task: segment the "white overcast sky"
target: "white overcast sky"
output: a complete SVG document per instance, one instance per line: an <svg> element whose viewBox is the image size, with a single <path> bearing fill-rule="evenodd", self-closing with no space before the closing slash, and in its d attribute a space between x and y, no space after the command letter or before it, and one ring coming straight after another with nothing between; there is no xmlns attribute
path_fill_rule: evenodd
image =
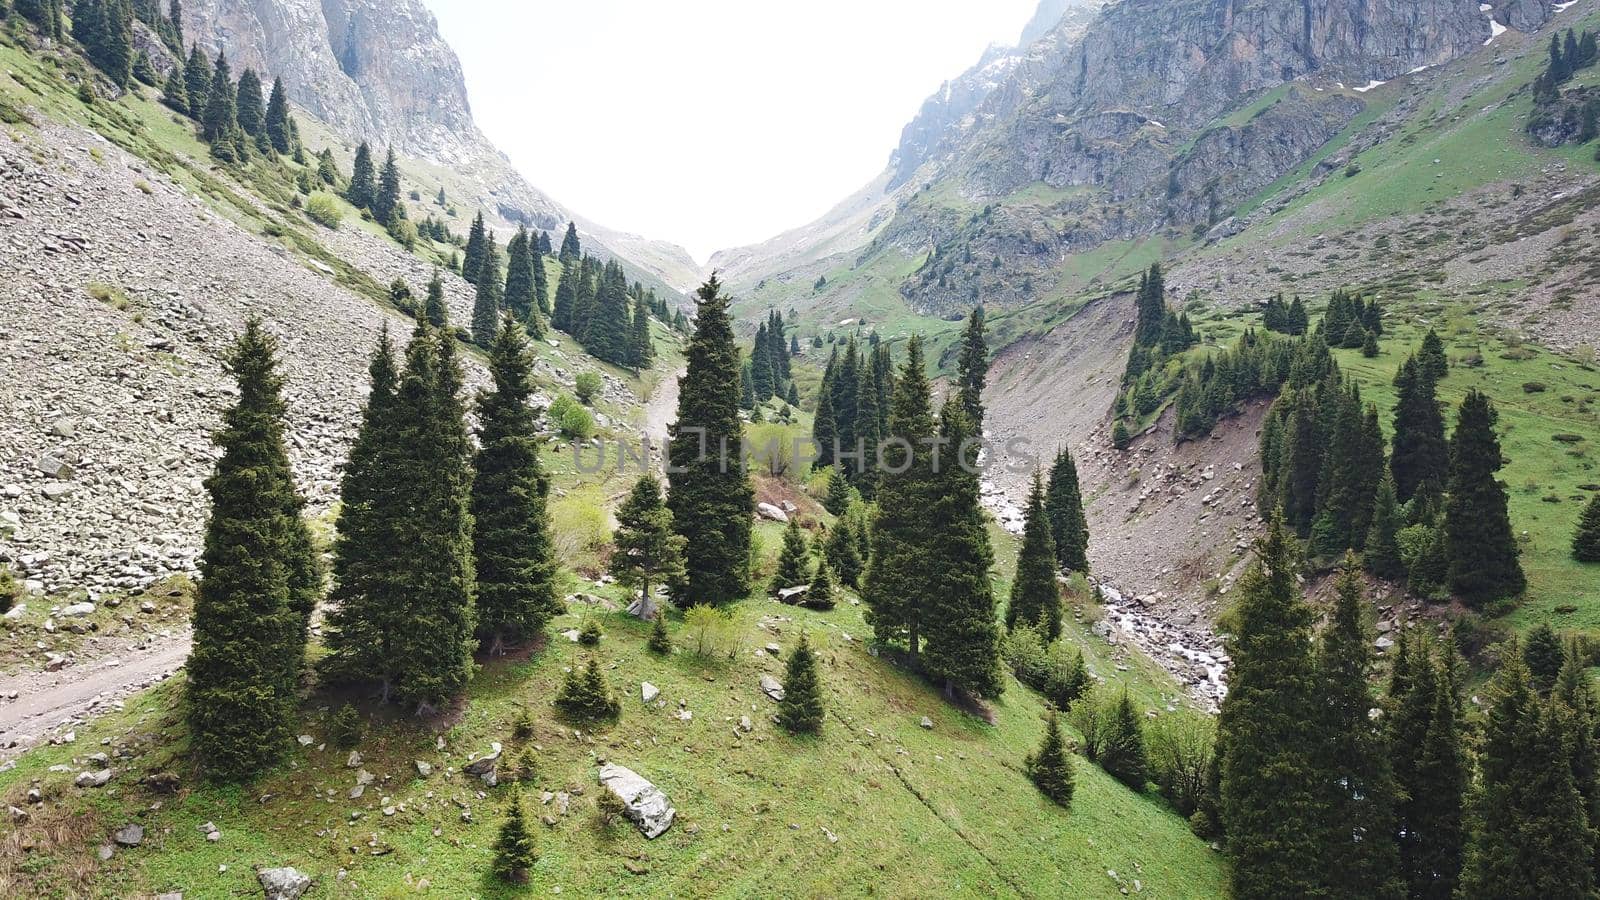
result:
<svg viewBox="0 0 1600 900"><path fill-rule="evenodd" d="M1038 0L556 0L423 0L439 19L442 33L461 58L476 120L532 183L577 212L610 227L682 244L701 262L714 250L751 243L812 220L881 171L905 124L940 84L974 64L988 43L1014 43Z"/></svg>

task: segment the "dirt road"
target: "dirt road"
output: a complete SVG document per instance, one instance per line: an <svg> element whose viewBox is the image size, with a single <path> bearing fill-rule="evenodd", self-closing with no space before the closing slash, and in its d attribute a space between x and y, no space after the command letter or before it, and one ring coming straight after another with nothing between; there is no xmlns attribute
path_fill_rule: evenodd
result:
<svg viewBox="0 0 1600 900"><path fill-rule="evenodd" d="M67 723L107 711L112 703L167 678L183 665L189 653L190 632L186 629L143 650L127 650L54 672L33 672L0 679L0 699L17 693L16 700L0 700L0 759L18 755Z"/></svg>

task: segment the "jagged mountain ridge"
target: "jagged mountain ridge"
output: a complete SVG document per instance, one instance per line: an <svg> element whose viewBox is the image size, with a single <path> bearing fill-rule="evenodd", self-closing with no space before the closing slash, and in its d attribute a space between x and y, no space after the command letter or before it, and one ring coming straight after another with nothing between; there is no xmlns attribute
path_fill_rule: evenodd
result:
<svg viewBox="0 0 1600 900"><path fill-rule="evenodd" d="M613 254L680 291L691 285L698 268L683 248L607 228L569 210L525 179L474 123L459 57L440 34L435 17L417 0L191 0L183 8L185 34L213 53L226 49L237 71L249 67L284 78L293 101L352 144L365 139L462 175L475 186L478 195L464 199L479 207L502 229L522 223L553 231L573 219L604 255Z"/></svg>

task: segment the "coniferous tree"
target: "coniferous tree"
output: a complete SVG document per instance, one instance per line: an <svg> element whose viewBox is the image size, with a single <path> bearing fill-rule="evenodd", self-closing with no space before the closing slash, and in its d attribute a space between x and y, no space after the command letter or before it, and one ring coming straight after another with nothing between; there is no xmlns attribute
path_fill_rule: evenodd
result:
<svg viewBox="0 0 1600 900"><path fill-rule="evenodd" d="M366 209L372 206L376 198L377 193L376 174L369 144L363 140L356 149L350 180L345 193L346 199L358 209Z"/></svg>
<svg viewBox="0 0 1600 900"><path fill-rule="evenodd" d="M520 791L514 786L506 807L506 818L501 826L494 846L495 856L493 868L494 874L503 881L524 885L529 879L529 871L538 858L532 835L526 821Z"/></svg>
<svg viewBox="0 0 1600 900"><path fill-rule="evenodd" d="M575 666L568 670L554 702L558 709L570 720L581 722L590 722L614 720L620 715L621 709L620 701L611 690L595 659L591 657L581 675Z"/></svg>
<svg viewBox="0 0 1600 900"><path fill-rule="evenodd" d="M646 605L650 605L652 586L676 584L684 577L683 554L686 540L674 532L672 513L667 508L658 482L653 474L647 473L636 482L628 497L617 511L618 528L614 535L615 550L610 563L610 571L625 588L637 588Z"/></svg>
<svg viewBox="0 0 1600 900"><path fill-rule="evenodd" d="M195 43L192 47L189 55L183 66L186 91L188 99L188 112L191 118L198 120L202 118L210 93L210 87L214 69L212 62L199 44Z"/></svg>
<svg viewBox="0 0 1600 900"><path fill-rule="evenodd" d="M808 563L810 552L804 535L799 527L797 517L791 517L783 534L783 543L780 553L777 571L772 580L770 590L774 593L782 589L806 584L809 580Z"/></svg>
<svg viewBox="0 0 1600 900"><path fill-rule="evenodd" d="M1461 869L1465 835L1463 820L1464 796L1469 776L1460 745L1454 682L1450 672L1442 667L1433 687L1434 704L1418 762L1410 824L1416 831L1406 833L1411 839L1411 868L1405 867L1403 854L1402 872L1423 890L1412 890L1411 896L1437 897L1443 900L1453 896Z"/></svg>
<svg viewBox="0 0 1600 900"><path fill-rule="evenodd" d="M1233 664L1228 693L1222 704L1219 726L1221 746L1220 808L1232 867L1231 879L1235 896L1239 899L1321 895L1325 876L1320 867L1324 841L1325 803L1316 768L1316 734L1305 725L1318 719L1317 676L1311 645L1311 615L1296 586L1291 539L1282 520L1275 518L1257 550L1259 559L1240 583L1236 627L1228 648Z"/></svg>
<svg viewBox="0 0 1600 900"><path fill-rule="evenodd" d="M293 148L292 134L286 89L282 77L274 80L271 98L268 102L264 116L264 128L269 141L275 151L285 154L290 153Z"/></svg>
<svg viewBox="0 0 1600 900"><path fill-rule="evenodd" d="M507 246L508 260L505 287L505 307L520 322L526 323L534 316L537 306L534 294L533 271L536 264L536 254L530 243L530 236L525 227L520 227Z"/></svg>
<svg viewBox="0 0 1600 900"><path fill-rule="evenodd" d="M988 373L987 347L984 336L984 308L978 305L970 314L963 335L957 370L957 394L975 434L982 436L985 410L981 400Z"/></svg>
<svg viewBox="0 0 1600 900"><path fill-rule="evenodd" d="M1140 715L1134 706L1125 688L1113 711L1096 759L1108 773L1137 792L1142 792L1149 775L1149 765L1145 747Z"/></svg>
<svg viewBox="0 0 1600 900"><path fill-rule="evenodd" d="M591 257L585 256L579 261L576 269L577 275L571 318L572 327L571 332L576 339L587 347L588 333L595 311L597 289L596 282L597 262Z"/></svg>
<svg viewBox="0 0 1600 900"><path fill-rule="evenodd" d="M1541 697L1548 697L1555 686L1565 660L1565 652L1560 639L1548 623L1542 623L1529 632L1523 647L1523 657L1532 685Z"/></svg>
<svg viewBox="0 0 1600 900"><path fill-rule="evenodd" d="M1336 600L1329 625L1321 635L1317 658L1325 740L1321 747L1322 785L1329 791L1325 866L1333 896L1398 899L1406 893L1400 874L1394 808L1396 787L1386 738L1370 714L1375 702L1368 685L1373 667L1372 642L1362 618L1362 587L1355 557L1347 553L1336 584Z"/></svg>
<svg viewBox="0 0 1600 900"><path fill-rule="evenodd" d="M1087 572L1089 567L1086 555L1088 540L1088 532L1077 468L1070 452L1064 447L1059 450L1051 469L1045 499L1046 511L1054 544L1057 564L1062 569L1075 572Z"/></svg>
<svg viewBox="0 0 1600 900"><path fill-rule="evenodd" d="M499 261L491 238L486 243L485 253L477 272L476 292L471 327L473 341L482 347L488 347L493 341L501 315L501 304L504 288L500 275Z"/></svg>
<svg viewBox="0 0 1600 900"><path fill-rule="evenodd" d="M535 232L529 234L528 245L532 260L532 273L534 286L535 308L540 315L548 317L552 312L548 275L544 259L548 249L540 246L541 233Z"/></svg>
<svg viewBox="0 0 1600 900"><path fill-rule="evenodd" d="M569 222L560 249L558 257L564 268L578 261L581 256L581 245L574 222Z"/></svg>
<svg viewBox="0 0 1600 900"><path fill-rule="evenodd" d="M1061 806L1071 806L1075 785L1071 759L1061 735L1056 711L1052 709L1048 714L1045 734L1038 751L1026 758L1024 768L1030 778L1044 795Z"/></svg>
<svg viewBox="0 0 1600 900"><path fill-rule="evenodd" d="M394 150L391 145L388 151L374 190L371 201L371 210L376 221L386 227L393 225L397 216L403 217L400 195L401 188L400 175Z"/></svg>
<svg viewBox="0 0 1600 900"><path fill-rule="evenodd" d="M569 334L574 334L572 313L576 298L576 285L578 278L576 266L567 266L562 271L555 294L554 303L551 315L551 326Z"/></svg>
<svg viewBox="0 0 1600 900"><path fill-rule="evenodd" d="M1477 605L1522 594L1527 584L1518 558L1519 550L1510 524L1506 494L1495 475L1503 464L1500 444L1494 430L1498 414L1487 396L1472 388L1461 405L1451 447L1449 489L1445 511L1445 527L1449 557L1449 586L1470 604Z"/></svg>
<svg viewBox="0 0 1600 900"><path fill-rule="evenodd" d="M678 532L686 538L686 578L674 596L679 605L722 604L742 597L749 591L749 554L753 495L738 449L743 429L739 416L738 352L720 282L714 276L698 290L696 329L687 349L687 372L680 381L679 403L668 452L670 491L668 503Z"/></svg>
<svg viewBox="0 0 1600 900"><path fill-rule="evenodd" d="M934 428L929 387L923 368L922 339L914 335L908 343L906 360L894 391L886 440L885 463L877 488L878 515L871 531L871 551L862 586L862 598L868 606L867 618L880 642L905 640L913 658L920 650L924 604L931 593L945 588L930 583L934 480L929 450Z"/></svg>
<svg viewBox="0 0 1600 900"><path fill-rule="evenodd" d="M1435 383L1444 380L1448 374L1448 363L1442 341L1434 330L1430 329L1424 338L1417 354L1417 358L1422 371L1431 377Z"/></svg>
<svg viewBox="0 0 1600 900"><path fill-rule="evenodd" d="M875 487L880 468L877 463L883 437L880 428L881 417L879 413L874 373L878 364L877 356L869 354L860 372L861 379L857 391L857 412L854 433L864 455L855 483L863 496L870 501L875 495Z"/></svg>
<svg viewBox="0 0 1600 900"><path fill-rule="evenodd" d="M446 306L443 281L439 271L435 269L428 284L424 311L425 317L429 324L435 328L444 329L448 327L448 310Z"/></svg>
<svg viewBox="0 0 1600 900"><path fill-rule="evenodd" d="M167 78L163 90L163 101L173 110L184 115L190 115L189 100L186 86L183 76L183 65L174 65Z"/></svg>
<svg viewBox="0 0 1600 900"><path fill-rule="evenodd" d="M598 358L617 365L628 365L630 361L629 342L630 311L625 275L619 263L607 262L600 274L592 313L581 339L585 349Z"/></svg>
<svg viewBox="0 0 1600 900"><path fill-rule="evenodd" d="M1481 784L1475 800L1475 825L1469 841L1458 896L1470 900L1570 897L1587 897L1593 886L1593 835L1571 767L1563 705L1541 701L1534 690L1528 671L1514 647L1494 679L1492 698L1485 720L1480 765Z"/></svg>
<svg viewBox="0 0 1600 900"><path fill-rule="evenodd" d="M825 714L825 708L815 656L803 631L800 640L787 661L785 679L783 686L783 699L779 701L778 724L791 734L815 734L820 732Z"/></svg>
<svg viewBox="0 0 1600 900"><path fill-rule="evenodd" d="M1569 759L1575 785L1583 801L1587 822L1596 838L1591 854L1591 869L1600 866L1600 833L1596 823L1600 823L1600 731L1600 707L1577 646L1569 645L1553 696L1564 708L1570 754Z"/></svg>
<svg viewBox="0 0 1600 900"><path fill-rule="evenodd" d="M1363 561L1365 567L1377 577L1392 581L1399 581L1405 578L1406 571L1398 541L1398 533L1403 524L1398 507L1393 474L1386 470L1380 479L1374 501L1371 520L1364 544Z"/></svg>
<svg viewBox="0 0 1600 900"><path fill-rule="evenodd" d="M829 534L825 547L825 556L827 563L838 575L840 582L852 588L857 588L864 564L858 548L856 539L848 522L840 521Z"/></svg>
<svg viewBox="0 0 1600 900"><path fill-rule="evenodd" d="M1596 495L1585 507L1572 543L1573 556L1577 561L1590 563L1600 562L1600 495Z"/></svg>
<svg viewBox="0 0 1600 900"><path fill-rule="evenodd" d="M980 502L976 461L980 440L971 429L960 403L952 400L941 409L940 438L950 454L940 459L932 472L931 497L927 515L934 525L928 576L932 593L924 601L922 667L931 680L943 684L946 697L955 698L957 690L980 696L997 697L1004 688L999 647L1000 632L989 574L994 559Z"/></svg>
<svg viewBox="0 0 1600 900"><path fill-rule="evenodd" d="M472 489L473 551L477 587L476 604L476 637L492 652L500 652L506 642L524 643L539 634L551 618L564 610L556 589L557 570L547 508L549 477L538 460L540 440L535 409L528 403L532 392L532 364L522 327L508 317L503 320L490 352L490 371L495 389L478 397L479 447L474 460Z"/></svg>
<svg viewBox="0 0 1600 900"><path fill-rule="evenodd" d="M340 178L340 174L330 148L324 148L318 155L317 177L320 182L329 186L333 186L337 184Z"/></svg>
<svg viewBox="0 0 1600 900"><path fill-rule="evenodd" d="M804 606L824 611L833 609L836 604L835 589L828 561L824 558L818 562L805 596Z"/></svg>
<svg viewBox="0 0 1600 900"><path fill-rule="evenodd" d="M823 501L824 508L829 512L837 516L843 515L852 501L852 493L848 480L841 469L835 467L831 469L828 481L828 492Z"/></svg>
<svg viewBox="0 0 1600 900"><path fill-rule="evenodd" d="M1363 546L1369 529L1376 492L1384 471L1384 445L1376 406L1368 405L1364 414L1358 396L1352 387L1338 402L1323 471L1318 486L1318 514L1313 526L1312 550L1319 555L1330 556Z"/></svg>
<svg viewBox="0 0 1600 900"><path fill-rule="evenodd" d="M652 628L647 644L647 649L659 655L667 655L671 653L673 648L665 627L665 611L658 610L654 616Z"/></svg>
<svg viewBox="0 0 1600 900"><path fill-rule="evenodd" d="M212 502L200 564L201 580L193 615L194 641L187 664L187 714L194 745L212 776L229 780L250 778L262 772L289 746L309 609L302 609L305 573L315 571L308 534L299 514L302 504L292 481L283 436L284 407L276 364L276 343L253 318L231 351L229 363L239 386L238 402L224 413L222 426L213 439L223 452L206 484Z"/></svg>
<svg viewBox="0 0 1600 900"><path fill-rule="evenodd" d="M1401 368L1396 377L1397 404L1395 409L1391 463L1398 500L1404 504L1429 484L1434 489L1443 489L1448 472L1449 456L1443 422L1435 392L1436 380L1416 357L1412 357Z"/></svg>
<svg viewBox="0 0 1600 900"><path fill-rule="evenodd" d="M1014 629L1020 624L1038 629L1042 640L1047 644L1057 639L1061 632L1061 592L1056 580L1056 550L1046 507L1043 483L1036 472L1025 513L1022 541L1005 617L1007 629Z"/></svg>
<svg viewBox="0 0 1600 900"><path fill-rule="evenodd" d="M479 270L486 256L487 243L490 237L480 211L475 217L469 229L467 241L464 249L460 273L465 280L472 284L477 284Z"/></svg>
<svg viewBox="0 0 1600 900"><path fill-rule="evenodd" d="M845 476L840 467L835 464L835 445L837 438L836 418L834 413L830 375L832 366L830 362L830 369L825 373L819 390L817 404L814 414L812 436L817 457L813 464L818 467L833 466L835 476L843 480ZM837 515L838 511L829 509Z"/></svg>
<svg viewBox="0 0 1600 900"><path fill-rule="evenodd" d="M215 144L230 136L236 127L235 94L225 53L220 51L209 84L209 90L202 120L202 136L209 143Z"/></svg>
<svg viewBox="0 0 1600 900"><path fill-rule="evenodd" d="M253 69L246 68L237 83L236 120L238 125L244 132L252 137L263 134L265 130L265 113L266 105L260 79Z"/></svg>

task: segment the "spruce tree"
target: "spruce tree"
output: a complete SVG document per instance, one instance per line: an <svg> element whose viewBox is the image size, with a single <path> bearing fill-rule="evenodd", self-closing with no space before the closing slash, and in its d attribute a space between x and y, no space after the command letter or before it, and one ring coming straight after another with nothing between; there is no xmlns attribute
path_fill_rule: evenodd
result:
<svg viewBox="0 0 1600 900"><path fill-rule="evenodd" d="M189 55L183 66L189 116L197 121L203 117L205 106L210 94L210 87L214 68L212 62L199 44L195 43L192 47Z"/></svg>
<svg viewBox="0 0 1600 900"><path fill-rule="evenodd" d="M1448 363L1442 341L1434 330L1430 329L1424 338L1417 354L1419 365L1422 371L1436 383L1445 379L1448 375Z"/></svg>
<svg viewBox="0 0 1600 900"><path fill-rule="evenodd" d="M246 68L237 83L236 118L237 124L244 132L252 137L263 134L265 130L265 102L262 85L259 77L253 69Z"/></svg>
<svg viewBox="0 0 1600 900"><path fill-rule="evenodd" d="M1475 800L1475 827L1470 837L1458 896L1470 900L1570 897L1587 897L1593 887L1593 835L1571 767L1563 704L1542 702L1536 694L1527 669L1514 647L1494 679L1489 710L1485 718L1480 766L1481 785Z"/></svg>
<svg viewBox="0 0 1600 900"><path fill-rule="evenodd" d="M985 411L982 401L982 394L987 378L989 363L984 335L985 325L984 307L979 306L974 308L970 314L963 334L957 369L957 396L962 405L974 433L982 436Z"/></svg>
<svg viewBox="0 0 1600 900"><path fill-rule="evenodd" d="M1039 476L1036 472L1025 515L1022 541L1005 617L1006 627L1013 630L1020 624L1038 629L1042 640L1047 644L1057 639L1061 632L1061 592L1056 580L1056 552L1045 504L1044 489Z"/></svg>
<svg viewBox="0 0 1600 900"><path fill-rule="evenodd" d="M1600 562L1600 495L1596 495L1585 507L1572 542L1572 552L1575 559L1581 562L1591 563Z"/></svg>
<svg viewBox="0 0 1600 900"><path fill-rule="evenodd" d="M879 470L877 460L882 444L883 435L880 430L880 419L874 382L874 371L877 365L876 358L869 356L860 373L861 377L857 392L857 412L854 433L865 457L859 469L856 484L862 495L869 501L875 496L875 487Z"/></svg>
<svg viewBox="0 0 1600 900"><path fill-rule="evenodd" d="M847 521L839 521L829 534L825 546L825 556L827 563L838 575L840 582L852 588L857 588L864 564L851 528Z"/></svg>
<svg viewBox="0 0 1600 900"><path fill-rule="evenodd" d="M820 732L825 714L825 708L815 656L803 631L800 640L787 661L782 700L779 701L778 724L791 734L816 734Z"/></svg>
<svg viewBox="0 0 1600 900"><path fill-rule="evenodd" d="M1401 581L1406 577L1406 571L1398 541L1398 533L1403 524L1398 507L1394 480L1392 473L1386 470L1378 484L1370 523L1363 548L1363 562L1368 571L1380 578L1391 581Z"/></svg>
<svg viewBox="0 0 1600 900"><path fill-rule="evenodd" d="M576 285L578 274L576 267L569 266L564 268L558 281L551 318L551 326L569 334L574 334L572 314L576 296Z"/></svg>
<svg viewBox="0 0 1600 900"><path fill-rule="evenodd" d="M870 535L871 551L862 586L862 598L867 605L867 620L880 642L905 641L913 658L920 650L924 604L932 592L945 589L930 582L933 527L934 476L930 455L934 427L929 386L924 372L921 337L914 335L908 343L906 359L892 399L883 470L877 488L878 514Z"/></svg>
<svg viewBox="0 0 1600 900"><path fill-rule="evenodd" d="M536 312L547 318L552 312L547 271L544 258L546 252L541 248L539 232L530 233L528 244L531 258Z"/></svg>
<svg viewBox="0 0 1600 900"><path fill-rule="evenodd" d="M948 452L935 463L931 487L932 502L925 513L934 525L928 573L930 593L925 599L923 621L924 644L920 658L923 670L934 683L942 683L946 697L954 698L958 691L985 697L998 697L1004 687L999 648L1000 631L989 574L993 561L985 515L980 505L976 460L980 444L959 401L950 401L941 409L940 440Z"/></svg>
<svg viewBox="0 0 1600 900"><path fill-rule="evenodd" d="M209 143L215 144L230 136L236 126L235 96L225 52L220 51L209 84L209 89L202 119L202 136Z"/></svg>
<svg viewBox="0 0 1600 900"><path fill-rule="evenodd" d="M1054 543L1057 565L1063 570L1086 573L1089 567L1087 559L1088 532L1079 479L1074 459L1068 449L1064 447L1059 450L1051 468L1045 500L1045 509Z"/></svg>
<svg viewBox="0 0 1600 900"><path fill-rule="evenodd" d="M374 202L377 194L376 175L369 145L366 141L362 141L357 148L354 158L351 177L345 193L346 199L358 209L368 209Z"/></svg>
<svg viewBox="0 0 1600 900"><path fill-rule="evenodd" d="M684 576L683 551L687 541L673 531L673 515L665 505L660 486L654 474L646 473L636 482L627 498L617 511L618 528L614 535L615 551L611 557L610 571L624 587L638 589L647 607L651 605L652 586L677 584Z"/></svg>
<svg viewBox="0 0 1600 900"><path fill-rule="evenodd" d="M564 267L572 265L581 257L581 245L574 222L569 222L559 251L558 258Z"/></svg>
<svg viewBox="0 0 1600 900"><path fill-rule="evenodd" d="M475 456L472 481L473 553L477 585L476 606L476 635L489 652L500 652L506 642L523 643L539 634L551 618L564 610L556 587L557 569L547 509L549 477L539 462L540 439L535 409L528 403L532 392L532 362L521 326L506 316L491 348L489 369L495 388L479 396L477 405L480 447Z"/></svg>
<svg viewBox="0 0 1600 900"><path fill-rule="evenodd" d="M674 596L680 606L727 603L745 595L749 589L749 555L753 496L739 448L743 428L739 416L738 355L728 311L728 299L722 295L720 282L714 276L698 290L696 329L687 349L687 372L681 379L676 423L670 429L671 442L668 449L670 491L668 504L674 515L675 528L685 539L686 578Z"/></svg>
<svg viewBox="0 0 1600 900"><path fill-rule="evenodd" d="M823 501L824 509L836 516L843 515L852 501L851 487L847 478L841 469L834 467L830 471L828 482L828 491Z"/></svg>
<svg viewBox="0 0 1600 900"><path fill-rule="evenodd" d="M1397 403L1394 416L1391 464L1399 502L1406 503L1427 485L1442 490L1447 475L1449 456L1443 420L1435 393L1436 381L1413 356L1401 368L1396 377Z"/></svg>
<svg viewBox="0 0 1600 900"><path fill-rule="evenodd" d="M1113 710L1096 758L1106 772L1137 792L1142 792L1149 776L1149 765L1145 747L1140 714L1135 707L1125 687L1123 692Z"/></svg>
<svg viewBox="0 0 1600 900"><path fill-rule="evenodd" d="M474 343L486 348L493 342L501 316L501 304L504 286L501 280L498 258L491 238L477 272L476 290L471 328Z"/></svg>
<svg viewBox="0 0 1600 900"><path fill-rule="evenodd" d="M599 277L593 312L582 338L586 350L599 359L621 366L630 365L629 346L630 304L627 296L626 279L620 264L611 262L606 264Z"/></svg>
<svg viewBox="0 0 1600 900"><path fill-rule="evenodd" d="M1569 645L1554 693L1555 699L1564 707L1570 750L1569 760L1575 784L1583 801L1587 822L1597 838L1591 853L1591 869L1600 865L1600 816L1600 730L1600 706L1577 647Z"/></svg>
<svg viewBox="0 0 1600 900"><path fill-rule="evenodd" d="M836 604L835 588L828 561L824 559L818 561L805 597L804 605L810 608L824 611L833 609Z"/></svg>
<svg viewBox="0 0 1600 900"><path fill-rule="evenodd" d="M379 175L371 201L371 209L374 219L380 224L388 227L393 225L397 217L403 217L400 194L401 189L400 176L395 152L392 146L387 151L386 158Z"/></svg>
<svg viewBox="0 0 1600 900"><path fill-rule="evenodd" d="M212 502L200 564L201 580L193 614L194 639L187 665L187 714L193 745L211 776L225 780L249 779L261 773L287 749L291 738L306 632L304 615L295 606L296 573L305 570L310 547L285 452L281 379L276 370L276 343L253 318L231 351L229 364L239 386L238 402L224 413L222 426L213 439L223 452L206 484Z"/></svg>
<svg viewBox="0 0 1600 900"><path fill-rule="evenodd" d="M818 396L817 404L814 414L812 435L814 447L817 457L813 464L817 467L833 466L835 476L841 479L841 483L847 484L844 474L835 463L835 443L837 439L837 429L829 377L825 373ZM831 508L830 512L839 513Z"/></svg>
<svg viewBox="0 0 1600 900"><path fill-rule="evenodd" d="M1385 736L1370 714L1375 702L1368 685L1374 665L1371 637L1362 618L1362 586L1355 556L1346 554L1336 584L1336 599L1330 622L1321 636L1317 661L1325 739L1320 748L1321 784L1327 789L1328 837L1324 867L1334 896L1400 899L1406 893L1400 874L1394 808L1396 786Z"/></svg>
<svg viewBox="0 0 1600 900"><path fill-rule="evenodd" d="M1555 687L1565 660L1565 651L1558 636L1548 623L1542 623L1529 632L1523 647L1523 660L1528 669L1531 682L1541 697L1548 697Z"/></svg>
<svg viewBox="0 0 1600 900"><path fill-rule="evenodd" d="M595 658L590 657L582 673L575 667L568 670L554 702L557 708L571 721L582 722L615 721L621 714L621 702L611 690L602 673Z"/></svg>
<svg viewBox="0 0 1600 900"><path fill-rule="evenodd" d="M514 786L507 802L506 817L500 828L494 847L495 856L493 870L496 877L509 883L527 884L530 870L538 858L532 835L526 822L520 790Z"/></svg>
<svg viewBox="0 0 1600 900"><path fill-rule="evenodd" d="M530 237L525 227L519 227L518 231L508 243L507 248L508 259L505 286L505 307L519 322L527 323L534 314L536 307L533 286L533 271L535 264L535 252L530 245Z"/></svg>
<svg viewBox="0 0 1600 900"><path fill-rule="evenodd" d="M1257 547L1258 560L1240 582L1235 630L1227 646L1234 665L1219 719L1219 739L1225 749L1221 759L1220 804L1231 867L1233 894L1240 899L1322 895L1326 874L1320 868L1325 838L1326 805L1316 766L1317 734L1306 725L1318 720L1317 674L1311 646L1311 614L1296 586L1291 540L1281 519L1273 518L1267 537Z"/></svg>
<svg viewBox="0 0 1600 900"><path fill-rule="evenodd" d="M1462 402L1452 442L1449 488L1445 511L1445 527L1449 561L1449 582L1451 589L1474 607L1493 601L1522 594L1527 582L1518 558L1519 552L1509 519L1507 495L1495 476L1502 465L1501 446L1494 430L1498 412L1486 396L1472 388Z"/></svg>
<svg viewBox="0 0 1600 900"><path fill-rule="evenodd" d="M1470 777L1460 744L1453 679L1442 668L1433 688L1434 703L1418 764L1410 826L1412 868L1402 867L1402 874L1409 877L1414 887L1410 896L1449 898L1453 896L1461 869L1465 835L1463 820L1464 795Z"/></svg>
<svg viewBox="0 0 1600 900"><path fill-rule="evenodd" d="M435 269L428 284L424 311L424 316L431 326L440 329L447 329L449 325L448 310L445 301L444 284L439 271Z"/></svg>
<svg viewBox="0 0 1600 900"><path fill-rule="evenodd" d="M669 655L673 649L671 641L665 628L665 611L658 610L654 616L652 628L647 644L647 649L659 655Z"/></svg>
<svg viewBox="0 0 1600 900"><path fill-rule="evenodd" d="M1071 759L1061 735L1057 713L1053 708L1047 715L1045 735L1037 752L1027 757L1024 768L1030 778L1042 793L1052 801L1064 807L1071 806L1075 783Z"/></svg>
<svg viewBox="0 0 1600 900"><path fill-rule="evenodd" d="M785 530L777 569L769 589L775 594L782 589L806 584L810 577L808 570L809 549L804 535L799 527L797 517L791 517Z"/></svg>
<svg viewBox="0 0 1600 900"><path fill-rule="evenodd" d="M291 126L286 89L282 78L278 77L274 82L271 97L266 108L264 119L264 127L271 146L279 153L288 154L293 148Z"/></svg>
<svg viewBox="0 0 1600 900"><path fill-rule="evenodd" d="M467 241L464 249L460 274L468 283L476 285L478 281L478 273L486 255L486 249L489 236L481 211L475 217L469 229Z"/></svg>
<svg viewBox="0 0 1600 900"><path fill-rule="evenodd" d="M337 184L340 178L340 174L330 148L324 148L318 155L317 178L324 185L333 186Z"/></svg>
<svg viewBox="0 0 1600 900"><path fill-rule="evenodd" d="M186 86L183 77L183 66L175 65L167 77L163 90L163 100L170 108L179 113L186 115L190 115L189 101Z"/></svg>

